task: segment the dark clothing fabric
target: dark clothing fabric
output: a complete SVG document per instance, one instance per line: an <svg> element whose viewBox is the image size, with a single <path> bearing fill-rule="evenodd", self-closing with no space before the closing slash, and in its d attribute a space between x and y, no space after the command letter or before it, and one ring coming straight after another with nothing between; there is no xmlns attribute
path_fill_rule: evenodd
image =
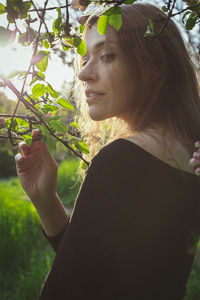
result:
<svg viewBox="0 0 200 300"><path fill-rule="evenodd" d="M66 229L56 237L47 238L57 253L51 269L41 290L40 299L45 300L142 300L178 300L183 299L188 276L191 269L197 238L200 231L200 178L188 172L182 171L168 165L130 141L118 139L102 149L92 161L78 195L70 221Z"/></svg>

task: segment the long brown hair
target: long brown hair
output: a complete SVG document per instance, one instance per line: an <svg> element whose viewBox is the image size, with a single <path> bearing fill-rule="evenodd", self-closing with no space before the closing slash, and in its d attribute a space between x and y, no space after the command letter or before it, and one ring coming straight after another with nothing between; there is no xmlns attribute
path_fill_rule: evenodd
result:
<svg viewBox="0 0 200 300"><path fill-rule="evenodd" d="M146 129L159 127L169 131L182 142L191 154L193 150L193 143L200 138L200 103L199 88L196 70L184 43L183 39L175 23L170 19L166 27L159 37L154 39L151 37L143 37L150 18L153 20L155 33L159 31L167 16L159 9L153 5L145 3L136 3L131 5L122 5L122 26L117 34L119 41L119 45L124 55L124 59L130 69L130 75L137 71L139 93L137 99L134 99L130 113L132 117L132 126L133 132L141 132ZM86 111L83 107L86 103L81 98L81 92L84 99L83 90L83 85L81 85L82 91L76 94L79 99L82 114L79 119L79 123L82 124L83 136L91 148L91 157L102 147L112 140L120 136L128 134L128 129L124 123L121 127L122 121L115 118L101 122L96 122L89 119ZM87 21L84 36L86 36L91 27L96 24L99 17L98 13L94 13ZM152 80L150 69L155 70L157 75L156 80ZM78 71L81 67L81 62L80 60Z"/></svg>

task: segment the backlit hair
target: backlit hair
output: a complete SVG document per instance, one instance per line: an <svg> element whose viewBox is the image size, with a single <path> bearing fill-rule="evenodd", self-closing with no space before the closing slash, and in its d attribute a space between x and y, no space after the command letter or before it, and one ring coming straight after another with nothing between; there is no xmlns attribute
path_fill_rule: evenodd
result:
<svg viewBox="0 0 200 300"><path fill-rule="evenodd" d="M158 38L143 37L150 18L154 24L155 34L159 31L167 16L158 8L153 5L145 3L136 3L131 5L122 5L122 25L117 34L121 50L130 72L130 76L136 72L138 80L137 84L139 93L137 98L134 98L130 112L130 116L132 120L132 132L141 132L149 128L154 128L158 127L167 130L181 142L185 145L189 152L193 152L193 143L200 138L200 98L199 87L197 77L197 72L184 43L183 39L175 23L170 19L165 29ZM104 121L93 121L88 117L87 103L85 102L84 83L78 82L75 97L80 109L79 122L84 140L88 143L90 150L90 159L105 145L116 138L129 135L129 129L125 123L115 117ZM83 37L85 37L92 26L96 25L97 21L99 17L99 13L95 13L87 19L85 30ZM81 56L77 65L77 72L81 71ZM156 77L152 81L151 70L156 72Z"/></svg>

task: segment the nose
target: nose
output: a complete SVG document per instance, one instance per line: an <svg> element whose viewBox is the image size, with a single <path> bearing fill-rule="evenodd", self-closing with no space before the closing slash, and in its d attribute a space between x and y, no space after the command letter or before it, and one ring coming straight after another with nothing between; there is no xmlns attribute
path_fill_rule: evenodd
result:
<svg viewBox="0 0 200 300"><path fill-rule="evenodd" d="M94 81L98 79L98 73L97 66L93 66L95 65L91 62L87 62L87 63L83 68L79 74L78 76L79 80L87 82L88 81L92 80Z"/></svg>

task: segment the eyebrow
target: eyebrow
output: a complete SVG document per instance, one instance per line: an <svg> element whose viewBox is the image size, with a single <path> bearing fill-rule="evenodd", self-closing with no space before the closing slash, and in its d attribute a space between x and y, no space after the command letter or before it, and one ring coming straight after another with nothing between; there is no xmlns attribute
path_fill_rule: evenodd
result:
<svg viewBox="0 0 200 300"><path fill-rule="evenodd" d="M109 41L104 40L99 42L98 42L94 45L94 49L96 50L102 47L107 43L112 43L117 44L117 41L107 40ZM87 52L84 56L81 57L84 58L87 56Z"/></svg>

